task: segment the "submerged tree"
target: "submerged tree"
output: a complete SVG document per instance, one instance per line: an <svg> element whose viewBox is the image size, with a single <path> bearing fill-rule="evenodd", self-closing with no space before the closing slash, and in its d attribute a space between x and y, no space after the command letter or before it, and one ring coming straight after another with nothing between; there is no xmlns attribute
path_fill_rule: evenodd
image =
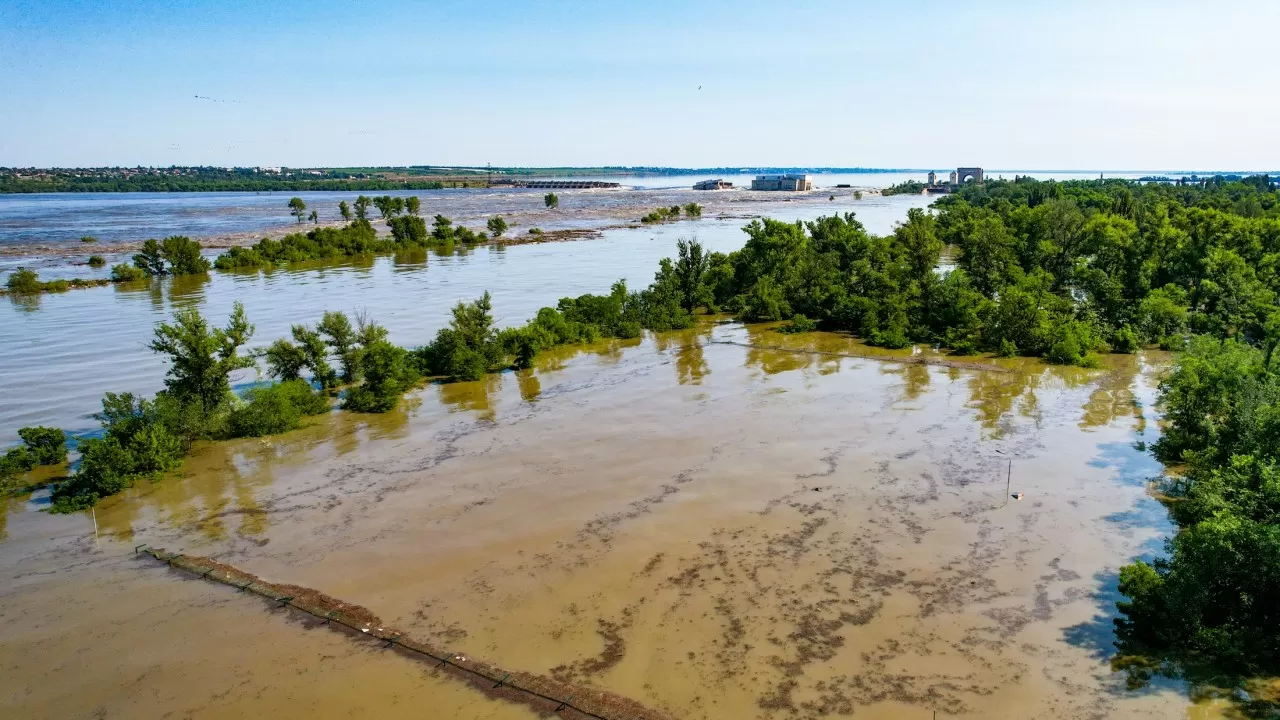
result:
<svg viewBox="0 0 1280 720"><path fill-rule="evenodd" d="M288 201L288 206L291 212L296 218L300 225L303 221L306 209L306 205L302 198L295 196Z"/></svg>
<svg viewBox="0 0 1280 720"><path fill-rule="evenodd" d="M169 356L171 366L165 381L167 393L183 404L195 406L200 412L207 414L215 412L227 402L231 394L229 378L233 371L254 367L253 357L239 355L239 349L247 343L255 328L248 323L242 303L236 302L226 328L210 328L197 309L189 308L175 312L173 324L163 323L157 326L154 338L149 345L152 350Z"/></svg>
<svg viewBox="0 0 1280 720"><path fill-rule="evenodd" d="M544 196L544 205L549 209L554 209L558 208L559 202L558 196L554 193L549 193Z"/></svg>
<svg viewBox="0 0 1280 720"><path fill-rule="evenodd" d="M494 216L489 219L486 224L488 231L493 238L500 238L506 231L508 226L505 220L500 216Z"/></svg>
<svg viewBox="0 0 1280 720"><path fill-rule="evenodd" d="M339 202L339 212L344 221L349 222L353 219L353 214L351 208L345 200Z"/></svg>

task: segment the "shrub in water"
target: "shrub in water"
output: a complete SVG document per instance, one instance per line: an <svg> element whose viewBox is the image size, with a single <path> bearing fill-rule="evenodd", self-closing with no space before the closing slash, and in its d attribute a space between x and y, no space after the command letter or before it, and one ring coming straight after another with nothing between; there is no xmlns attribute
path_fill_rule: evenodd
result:
<svg viewBox="0 0 1280 720"><path fill-rule="evenodd" d="M234 407L228 418L228 433L233 437L256 437L286 432L298 428L304 416L324 413L329 410L329 401L325 396L314 391L305 380L293 379L272 385L248 389L244 394L244 404Z"/></svg>
<svg viewBox="0 0 1280 720"><path fill-rule="evenodd" d="M18 433L30 455L36 464L43 465L56 465L65 462L67 458L66 438L65 434L61 429L49 427L38 426L21 428Z"/></svg>

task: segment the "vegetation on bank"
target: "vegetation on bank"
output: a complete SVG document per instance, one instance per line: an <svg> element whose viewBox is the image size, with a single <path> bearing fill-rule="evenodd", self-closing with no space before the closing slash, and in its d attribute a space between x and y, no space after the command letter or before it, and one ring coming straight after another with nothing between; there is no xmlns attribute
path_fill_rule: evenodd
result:
<svg viewBox="0 0 1280 720"><path fill-rule="evenodd" d="M1134 684L1144 684L1155 673L1232 687L1242 678L1280 673L1280 374L1274 354L1275 330L1255 346L1240 338L1195 337L1159 387L1169 425L1153 449L1159 460L1185 464L1185 472L1159 481L1158 488L1179 530L1166 544L1165 555L1150 562L1140 561L1121 568L1119 590L1127 599L1118 603L1122 616L1116 623L1123 663Z"/></svg>

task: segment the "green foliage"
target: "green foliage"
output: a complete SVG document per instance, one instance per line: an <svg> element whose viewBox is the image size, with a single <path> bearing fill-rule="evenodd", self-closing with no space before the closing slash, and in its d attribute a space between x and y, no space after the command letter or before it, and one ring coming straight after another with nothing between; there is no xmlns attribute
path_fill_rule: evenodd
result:
<svg viewBox="0 0 1280 720"><path fill-rule="evenodd" d="M187 442L171 428L171 419L180 413L173 408L174 400L162 395L153 402L128 394L107 393L103 401L103 411L96 416L105 431L101 437L83 439L79 444L81 460L73 477L53 487L53 508L54 512L72 512L90 507L100 499L117 493L131 486L138 479L159 474L176 468L187 451Z"/></svg>
<svg viewBox="0 0 1280 720"><path fill-rule="evenodd" d="M358 379L359 367L359 347L356 332L347 315L339 311L326 311L317 327L320 334L324 336L326 342L338 359L341 369L341 380L345 383L352 383Z"/></svg>
<svg viewBox="0 0 1280 720"><path fill-rule="evenodd" d="M17 431L24 444L8 449L0 458L0 492L8 491L16 478L40 465L57 465L66 462L67 454L65 434L60 429L45 427L26 427Z"/></svg>
<svg viewBox="0 0 1280 720"><path fill-rule="evenodd" d="M73 288L92 287L104 285L111 281L100 279L87 280L76 278L68 280L62 279L47 281L40 281L37 272L26 268L18 268L9 277L6 282L6 291L11 294L20 295L55 292L64 292Z"/></svg>
<svg viewBox="0 0 1280 720"><path fill-rule="evenodd" d="M413 246L425 246L428 236L425 220L415 214L391 217L387 223L393 237L397 244Z"/></svg>
<svg viewBox="0 0 1280 720"><path fill-rule="evenodd" d="M1114 334L1111 343L1113 353L1114 352L1126 354L1132 354L1138 352L1141 348L1141 342L1136 332L1130 326L1125 325Z"/></svg>
<svg viewBox="0 0 1280 720"><path fill-rule="evenodd" d="M214 414L225 406L231 395L229 377L232 372L254 366L254 358L239 355L238 351L253 334L253 326L248 323L242 303L236 302L226 328L210 328L196 308L180 309L174 316L174 324L161 323L155 330L155 336L149 346L152 350L169 356L171 366L165 382L168 394L182 404L192 406L206 414Z"/></svg>
<svg viewBox="0 0 1280 720"><path fill-rule="evenodd" d="M1280 670L1280 378L1265 365L1263 352L1242 342L1201 336L1193 338L1159 388L1168 428L1153 450L1165 462L1186 462L1185 472L1162 481L1162 489L1179 530L1166 546L1167 555L1150 563L1138 562L1121 569L1120 591L1127 599L1118 603L1117 633L1124 653L1152 655L1182 673L1212 667L1216 673L1274 674Z"/></svg>
<svg viewBox="0 0 1280 720"><path fill-rule="evenodd" d="M104 257L100 255L92 255L87 259L87 264L91 267L101 267L105 265L106 261Z"/></svg>
<svg viewBox="0 0 1280 720"><path fill-rule="evenodd" d="M83 237L79 240L83 243L96 243L98 238L91 236L81 236Z"/></svg>
<svg viewBox="0 0 1280 720"><path fill-rule="evenodd" d="M787 324L778 328L779 332L791 334L810 332L817 328L817 323L803 315L797 314L792 317L791 321Z"/></svg>
<svg viewBox="0 0 1280 720"><path fill-rule="evenodd" d="M235 247L218 256L214 264L220 270L266 267L306 261L358 257L380 252L392 252L399 247L394 240L379 239L373 227L366 220L358 220L341 228L317 228L305 233L290 234L278 240L264 239L251 247Z"/></svg>
<svg viewBox="0 0 1280 720"><path fill-rule="evenodd" d="M494 216L487 221L487 228L491 237L498 238L502 236L506 231L508 226L505 220L500 216Z"/></svg>
<svg viewBox="0 0 1280 720"><path fill-rule="evenodd" d="M337 373L333 370L328 361L328 347L321 333L304 325L293 325L291 329L292 337L303 357L303 367L310 371L312 381L319 384L323 389L330 389L336 387L338 383ZM288 369L287 365L282 369Z"/></svg>
<svg viewBox="0 0 1280 720"><path fill-rule="evenodd" d="M6 286L10 293L17 294L34 294L42 291L42 284L39 280L37 271L26 268L20 267L11 273L6 282Z"/></svg>
<svg viewBox="0 0 1280 720"><path fill-rule="evenodd" d="M404 204L406 212L415 216L419 214L421 205L419 196L411 196L404 199Z"/></svg>
<svg viewBox="0 0 1280 720"><path fill-rule="evenodd" d="M345 222L351 222L354 216L350 206L345 200L339 202L339 213Z"/></svg>
<svg viewBox="0 0 1280 720"><path fill-rule="evenodd" d="M695 202L691 202L684 205L683 207L686 217L693 218L701 217L703 208L701 205Z"/></svg>
<svg viewBox="0 0 1280 720"><path fill-rule="evenodd" d="M366 220L368 207L372 202L370 198L364 195L359 195L354 203L355 215L358 220Z"/></svg>
<svg viewBox="0 0 1280 720"><path fill-rule="evenodd" d="M299 379L303 370L307 364L307 356L303 349L286 339L281 338L275 341L260 353L266 362L269 376L283 382Z"/></svg>
<svg viewBox="0 0 1280 720"><path fill-rule="evenodd" d="M68 452L66 445L66 435L61 429L49 427L37 426L20 428L18 433L31 459L38 465L56 465L66 462Z"/></svg>
<svg viewBox="0 0 1280 720"><path fill-rule="evenodd" d="M927 184L917 181L903 181L905 182L882 189L881 194L884 196L889 196L901 194L911 194L918 195L924 192Z"/></svg>
<svg viewBox="0 0 1280 720"><path fill-rule="evenodd" d="M549 193L544 196L544 205L549 209L554 209L558 208L559 202L558 196L554 193Z"/></svg>
<svg viewBox="0 0 1280 720"><path fill-rule="evenodd" d="M302 198L295 196L289 200L287 205L290 210L291 214L295 216L299 224L303 222L304 215L307 207Z"/></svg>
<svg viewBox="0 0 1280 720"><path fill-rule="evenodd" d="M147 277L146 272L133 265L125 264L115 264L111 269L111 281L116 282L129 282L139 280Z"/></svg>
<svg viewBox="0 0 1280 720"><path fill-rule="evenodd" d="M360 370L363 380L360 385L349 390L344 400L343 407L349 410L374 413L388 412L397 406L402 395L417 379L418 375L407 351L384 340L380 339L363 345L360 355Z"/></svg>
<svg viewBox="0 0 1280 720"><path fill-rule="evenodd" d="M1087 323L1077 320L1069 320L1060 324L1051 331L1048 341L1050 345L1045 355L1047 361L1059 364L1090 366L1096 365L1096 359L1091 357L1091 353L1100 348L1100 342L1093 328Z"/></svg>
<svg viewBox="0 0 1280 720"><path fill-rule="evenodd" d="M646 224L659 223L679 219L681 210L680 206L672 206L670 207L660 207L643 216L640 221ZM698 213L700 214L702 208L698 207Z"/></svg>
<svg viewBox="0 0 1280 720"><path fill-rule="evenodd" d="M295 378L278 383L249 389L244 393L243 401L230 411L227 423L228 434L232 437L255 437L286 432L298 428L303 417L328 412L331 406L326 396L313 390L308 382Z"/></svg>
<svg viewBox="0 0 1280 720"><path fill-rule="evenodd" d="M161 241L150 239L145 241L140 251L133 256L134 266L148 275L181 275L202 274L208 272L211 266L210 262L202 256L200 243L184 236L170 236Z"/></svg>

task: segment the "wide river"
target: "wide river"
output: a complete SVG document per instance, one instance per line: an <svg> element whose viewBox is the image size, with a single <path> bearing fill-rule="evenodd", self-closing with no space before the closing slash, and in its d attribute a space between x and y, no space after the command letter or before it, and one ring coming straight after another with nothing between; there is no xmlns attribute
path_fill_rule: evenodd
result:
<svg viewBox="0 0 1280 720"><path fill-rule="evenodd" d="M680 718L987 718L1220 717L1221 704L1165 682L1134 689L1110 667L1118 567L1156 552L1172 528L1146 482L1162 470L1144 450L1160 434L1154 396L1164 355L1108 356L1102 369L1059 368L1025 360L989 360L987 370L903 362L942 359L926 348L890 353L832 334L783 335L767 327L705 321L691 330L544 353L533 370L416 390L399 410L378 417L336 412L284 437L200 445L178 473L103 502L93 513L61 517L42 512L44 496L7 500L0 516L0 717L385 717L532 718L535 714L401 655L290 619L290 612L133 556L139 543L218 558L275 582L296 583L369 608L399 630L492 663L612 691ZM561 296L604 291L618 278L641 287L680 237L696 236L714 251L740 248L742 218L708 218L655 227L610 229L599 238L309 269L187 278L136 289L109 287L2 302L0 348L5 367L0 430L8 443L23 424L50 424L85 433L103 390L153 392L161 386L165 363L144 348L155 323L190 305L217 321L242 300L262 345L328 310L368 310L403 345L429 341L453 303L491 290L501 323L518 323ZM871 197L772 207L771 215L789 221L854 210L872 232L885 233L924 197Z"/></svg>

